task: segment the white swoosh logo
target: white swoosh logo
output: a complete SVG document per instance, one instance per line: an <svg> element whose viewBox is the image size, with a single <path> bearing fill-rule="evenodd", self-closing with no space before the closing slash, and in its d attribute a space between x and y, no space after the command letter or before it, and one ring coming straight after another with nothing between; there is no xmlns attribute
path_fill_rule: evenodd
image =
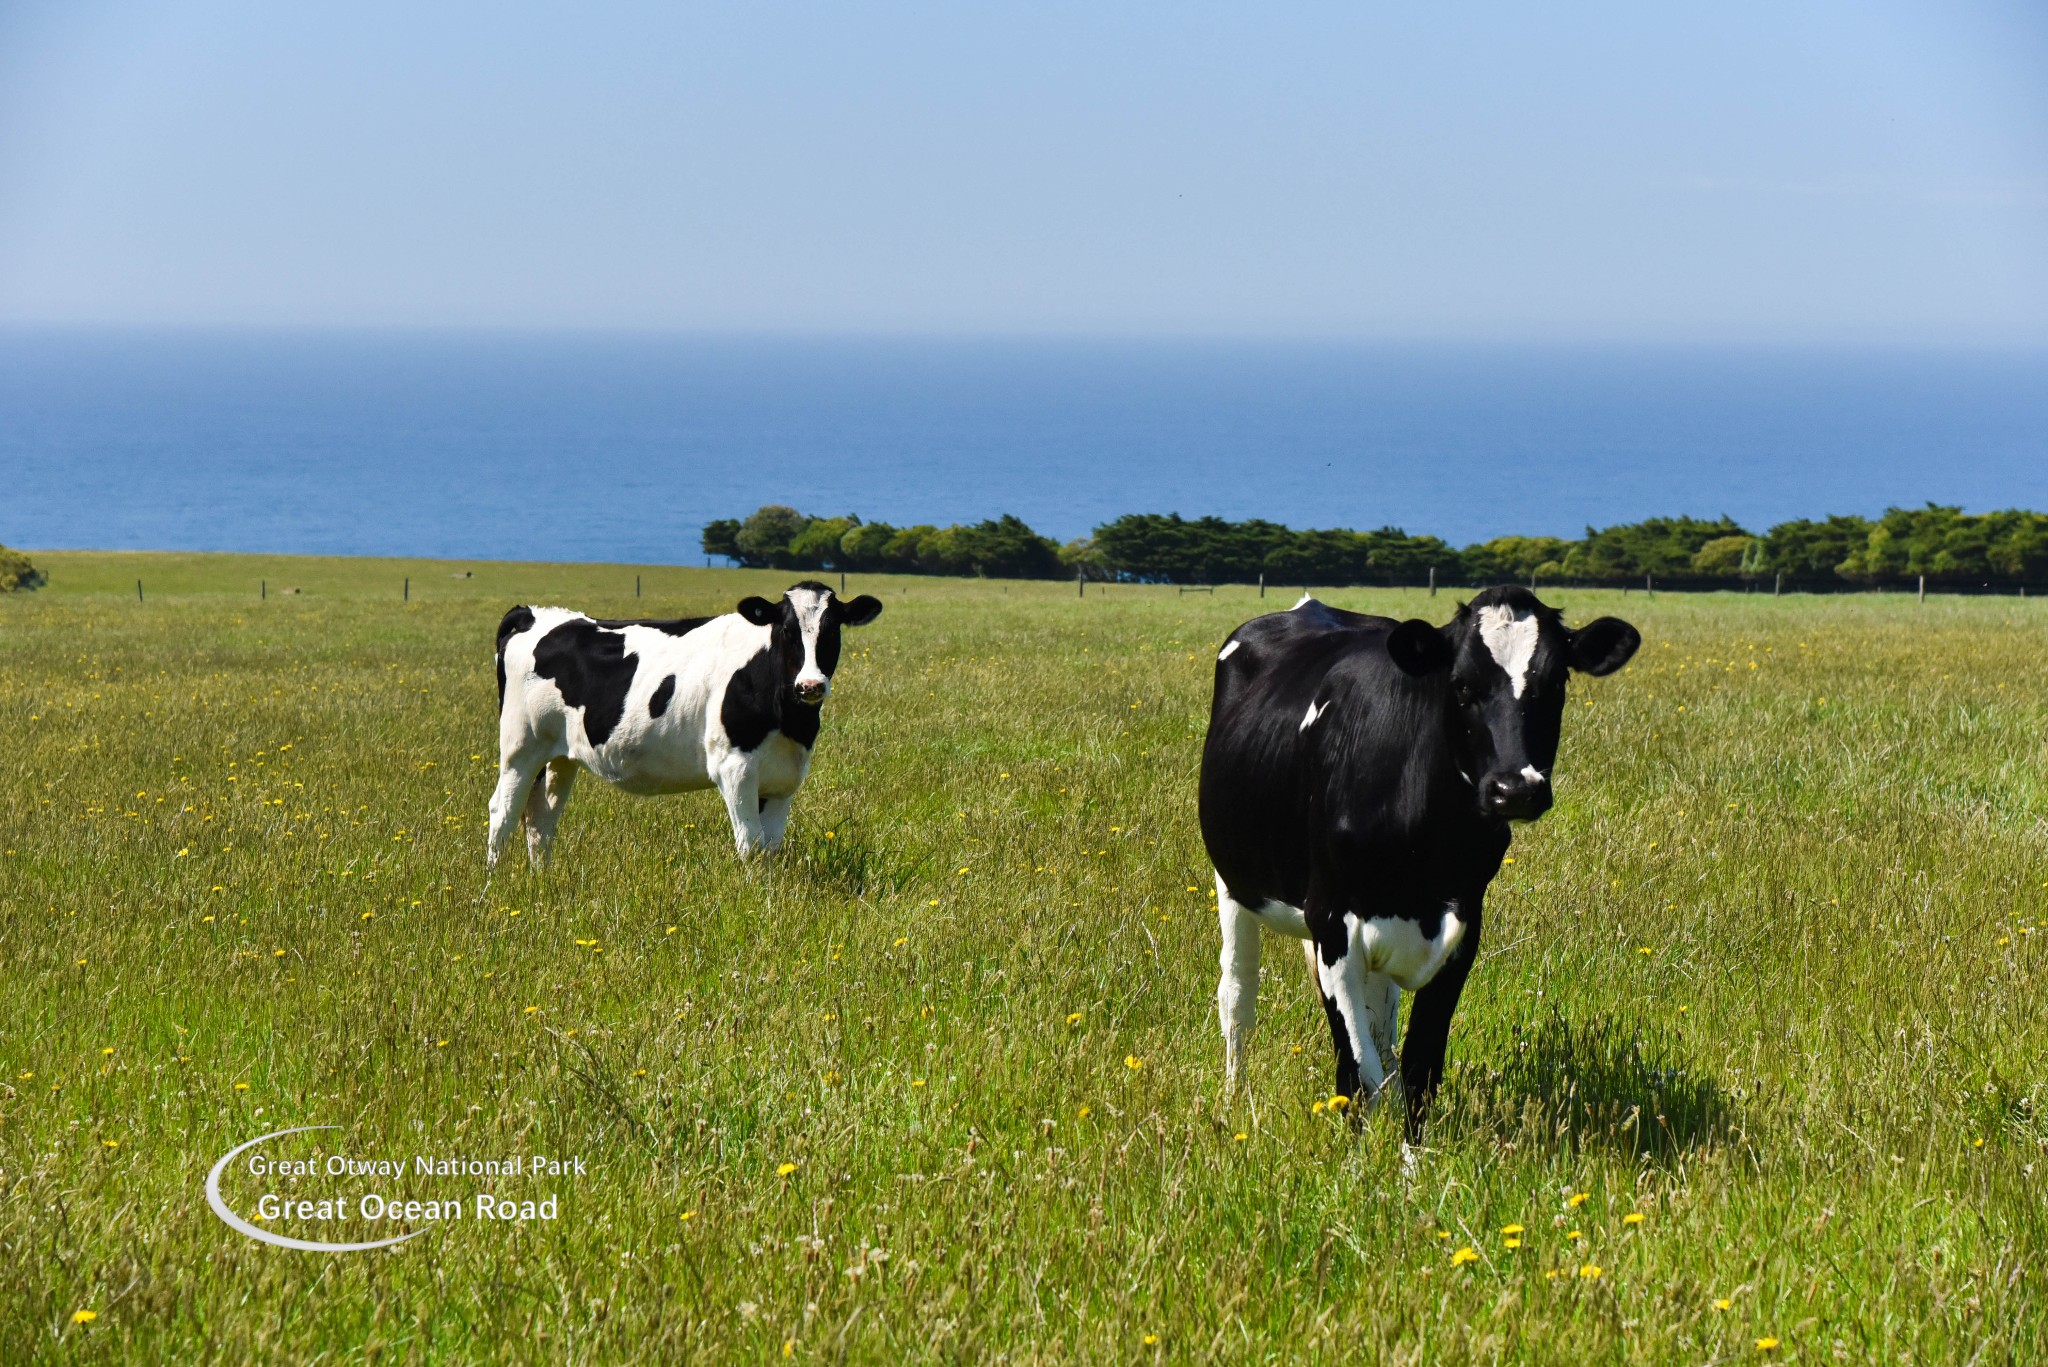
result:
<svg viewBox="0 0 2048 1367"><path fill-rule="evenodd" d="M339 1252L370 1250L399 1244L428 1231L422 1229L385 1239L366 1242L330 1243L297 1239L267 1231L235 1214L224 1202L219 1190L220 1177L232 1160L248 1149L272 1139L299 1132L340 1128L334 1124L296 1127L259 1136L231 1150L218 1161L209 1172L205 1186L207 1200L214 1213L227 1225L248 1237L280 1247L306 1251Z"/></svg>

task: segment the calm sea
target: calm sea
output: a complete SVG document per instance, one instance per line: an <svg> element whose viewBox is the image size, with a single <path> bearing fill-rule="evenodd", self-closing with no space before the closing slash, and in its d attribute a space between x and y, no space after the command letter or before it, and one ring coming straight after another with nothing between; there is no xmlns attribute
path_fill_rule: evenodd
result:
<svg viewBox="0 0 2048 1367"><path fill-rule="evenodd" d="M1933 502L2048 509L2048 353L1455 347L1448 345L310 335L126 335L0 333L0 543L36 548L149 548L695 563L702 524L770 502L900 523L976 520L1008 511L1063 540L1127 511L1266 517L1296 526L1401 527L1463 543L1505 533L1558 534L1659 514L1731 515L1755 530L1787 518Z"/></svg>

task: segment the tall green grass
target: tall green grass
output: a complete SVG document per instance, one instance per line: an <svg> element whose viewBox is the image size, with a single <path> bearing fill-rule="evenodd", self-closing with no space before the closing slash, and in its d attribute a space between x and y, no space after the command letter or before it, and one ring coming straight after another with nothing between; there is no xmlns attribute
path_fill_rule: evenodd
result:
<svg viewBox="0 0 2048 1367"><path fill-rule="evenodd" d="M1453 1069L1412 1177L1392 1113L1354 1129L1317 1105L1332 1082L1325 1027L1291 944L1270 942L1249 1102L1224 1097L1213 1003L1217 931L1192 805L1214 648L1233 624L1288 597L861 577L888 611L849 638L815 765L779 862L741 867L713 794L648 801L580 785L546 875L481 866L495 730L490 637L509 603L557 600L607 615L714 612L794 576L622 567L42 553L50 588L0 603L0 1361L686 1361L2040 1361L2044 1355L2043 941L2048 941L2048 607L2029 600L1557 594L1573 621L1617 611L1642 627L1645 649L1620 676L1573 684L1555 811L1519 834L1452 1037ZM201 1193L214 1159L269 1129L339 1126L268 1146L275 1157L580 1155L588 1174L554 1180L224 1180L245 1215L261 1193L558 1196L553 1222L445 1224L392 1251L326 1256L257 1245L216 1221ZM1342 606L1445 619L1455 599L1394 590L1330 592ZM288 1234L346 1240L391 1229L279 1221Z"/></svg>

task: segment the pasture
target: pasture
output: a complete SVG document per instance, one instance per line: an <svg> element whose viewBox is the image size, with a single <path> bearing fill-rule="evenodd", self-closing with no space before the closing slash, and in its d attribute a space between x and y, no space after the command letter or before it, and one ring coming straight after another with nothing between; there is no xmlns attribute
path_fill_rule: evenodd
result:
<svg viewBox="0 0 2048 1367"><path fill-rule="evenodd" d="M495 770L491 632L512 602L562 602L611 616L719 612L798 575L656 568L40 553L50 587L0 602L0 1361L721 1362L2035 1362L2047 1351L2048 605L2011 599L1544 594L1576 623L1612 611L1642 628L1642 654L1616 677L1573 683L1553 813L1519 832L1451 1038L1452 1066L1416 1173L1405 1177L1392 1107L1357 1130L1331 1111L1328 1032L1291 943L1269 943L1249 1104L1223 1096L1211 887L1192 808L1213 655L1229 627L1294 595L1170 589L855 577L887 611L849 639L783 859L741 867L716 796L632 799L586 779L563 823L551 871L483 870L484 808ZM295 1179L297 1195L558 1196L554 1220L449 1220L393 1250L332 1255L271 1248L228 1230L206 1207L206 1170L234 1145L298 1124L340 1127L271 1145L275 1157L580 1156L587 1172L558 1178ZM1444 621L1455 594L1343 589L1337 605ZM394 1233L362 1219L280 1230L330 1241ZM222 1191L247 1214L266 1182L237 1168Z"/></svg>

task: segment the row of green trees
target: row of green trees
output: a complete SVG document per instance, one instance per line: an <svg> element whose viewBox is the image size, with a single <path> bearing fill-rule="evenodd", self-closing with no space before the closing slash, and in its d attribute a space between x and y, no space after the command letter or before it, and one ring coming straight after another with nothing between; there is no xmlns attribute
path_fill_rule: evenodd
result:
<svg viewBox="0 0 2048 1367"><path fill-rule="evenodd" d="M2016 510L1967 515L1958 507L1930 504L1920 509L1890 509L1878 520L1846 515L1784 522L1756 535L1730 519L1659 518L1587 531L1581 539L1506 536L1458 549L1439 538L1386 527L1373 531L1291 529L1269 521L1131 514L1102 525L1090 537L1059 545L1011 515L971 525L898 527L846 517L812 518L781 504L762 508L747 519L715 521L704 530L703 549L749 566L1033 578L1085 576L1187 584L1254 581L1262 575L1278 583L1414 583L1434 572L1444 584L1556 579L1626 584L1650 576L1662 579L1761 580L1781 575L1800 583L1886 583L1925 577L1937 583L2048 579L2048 514Z"/></svg>
<svg viewBox="0 0 2048 1367"><path fill-rule="evenodd" d="M870 571L1015 578L1064 577L1072 572L1061 559L1061 548L1012 515L969 525L896 527L882 522L864 522L856 516L812 518L784 505L768 505L744 520L716 520L705 527L701 544L707 553L726 556L746 566L792 569Z"/></svg>

